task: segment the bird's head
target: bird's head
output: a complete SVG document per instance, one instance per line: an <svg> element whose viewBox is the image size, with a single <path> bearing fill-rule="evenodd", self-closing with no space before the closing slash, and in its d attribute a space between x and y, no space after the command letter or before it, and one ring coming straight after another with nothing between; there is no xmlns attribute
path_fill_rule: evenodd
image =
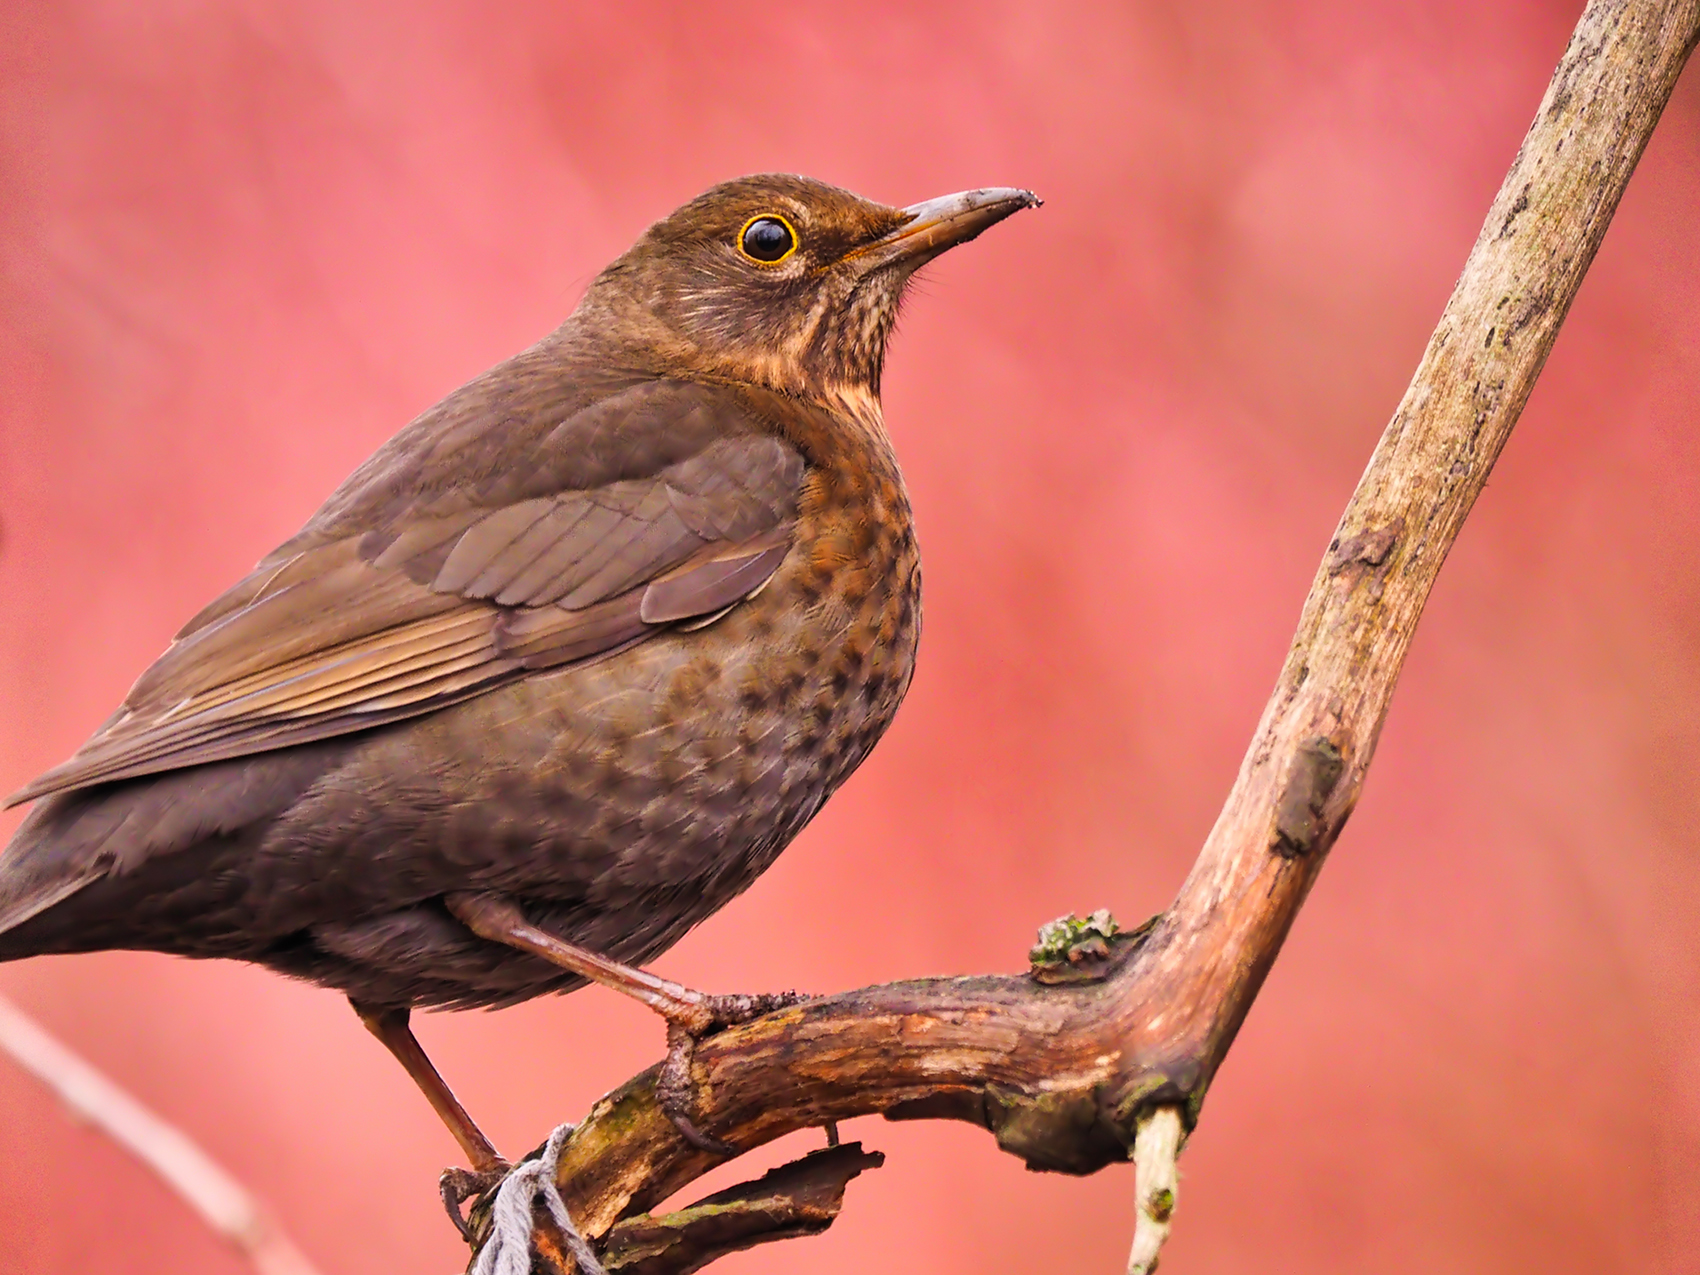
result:
<svg viewBox="0 0 1700 1275"><path fill-rule="evenodd" d="M821 182L788 174L741 178L713 188L655 224L592 284L581 311L614 320L616 328L670 365L804 395L836 390L878 393L885 349L907 283L920 266L1013 213L1040 203L1029 191L1000 188L967 191L903 208L883 205Z"/></svg>

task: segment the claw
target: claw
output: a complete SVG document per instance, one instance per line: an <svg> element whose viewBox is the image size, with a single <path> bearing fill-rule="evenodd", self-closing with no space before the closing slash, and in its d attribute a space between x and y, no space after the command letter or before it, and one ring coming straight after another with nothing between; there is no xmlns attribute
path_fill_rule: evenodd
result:
<svg viewBox="0 0 1700 1275"><path fill-rule="evenodd" d="M711 1016L711 1028L696 1033L700 1038L722 1028L743 1024L769 1013L805 1002L813 997L794 991L776 993L709 995L703 996L703 1005Z"/></svg>
<svg viewBox="0 0 1700 1275"><path fill-rule="evenodd" d="M476 1201L498 1185L510 1171L510 1166L504 1162L489 1170L481 1172L456 1167L445 1169L439 1178L439 1189L446 1211L464 1240L470 1244L474 1241L472 1228L461 1206L468 1200Z"/></svg>
<svg viewBox="0 0 1700 1275"><path fill-rule="evenodd" d="M683 1024L673 1022L668 1025L668 1052L654 1088L658 1104L687 1142L705 1152L727 1158L737 1155L738 1149L697 1129L690 1113L694 1104L694 1089L690 1077L696 1038Z"/></svg>
<svg viewBox="0 0 1700 1275"><path fill-rule="evenodd" d="M740 1153L738 1147L700 1131L691 1116L696 1092L690 1078L696 1042L724 1028L741 1024L810 998L795 992L705 996L693 1007L706 1013L707 1025L699 1027L701 1017L668 1019L668 1052L654 1089L658 1104L687 1142L710 1154L730 1158Z"/></svg>

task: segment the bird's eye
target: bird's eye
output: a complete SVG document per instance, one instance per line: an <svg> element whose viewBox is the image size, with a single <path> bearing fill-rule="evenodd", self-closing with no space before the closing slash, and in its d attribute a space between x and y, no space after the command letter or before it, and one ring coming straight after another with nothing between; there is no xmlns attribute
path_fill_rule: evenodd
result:
<svg viewBox="0 0 1700 1275"><path fill-rule="evenodd" d="M776 215L765 215L751 219L741 230L738 240L739 248L746 257L763 264L775 264L789 257L797 249L797 236L788 222Z"/></svg>

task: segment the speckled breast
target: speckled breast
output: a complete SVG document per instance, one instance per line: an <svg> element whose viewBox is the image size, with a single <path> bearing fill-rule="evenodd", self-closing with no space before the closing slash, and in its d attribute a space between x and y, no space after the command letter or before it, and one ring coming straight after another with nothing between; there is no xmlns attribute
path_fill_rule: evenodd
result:
<svg viewBox="0 0 1700 1275"><path fill-rule="evenodd" d="M580 942L633 959L646 959L748 886L865 758L888 728L911 682L920 632L920 571L908 497L877 415L854 434L819 447L802 489L792 549L765 588L710 626L653 640L632 652L635 667L591 666L562 675L606 683L605 711L597 715L595 740L574 729L559 738L553 757L572 789L591 797L591 826L576 829L569 893L585 890L605 920L578 913ZM603 850L587 877L586 836Z"/></svg>
<svg viewBox="0 0 1700 1275"><path fill-rule="evenodd" d="M315 926L311 947L278 950L266 962L377 1003L496 1005L578 985L580 979L534 958L474 938L428 901L453 890L488 890L519 900L533 921L582 946L631 963L652 958L751 884L864 759L888 728L911 681L920 629L920 571L908 499L874 405L857 415L822 418L834 427L797 442L810 462L799 498L792 548L764 588L707 626L674 630L609 657L510 684L397 732L372 736L320 787L339 812L334 833L294 814L270 834L257 874L271 900L315 894L319 911L349 920ZM479 755L480 768L434 767L431 759Z"/></svg>

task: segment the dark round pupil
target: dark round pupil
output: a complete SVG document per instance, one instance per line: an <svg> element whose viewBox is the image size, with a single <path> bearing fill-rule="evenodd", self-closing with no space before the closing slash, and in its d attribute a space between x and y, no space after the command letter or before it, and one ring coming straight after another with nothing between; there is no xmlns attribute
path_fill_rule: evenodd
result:
<svg viewBox="0 0 1700 1275"><path fill-rule="evenodd" d="M793 246L792 231L782 222L773 218L761 218L754 221L745 229L742 240L744 251L751 257L759 261L774 262L787 254Z"/></svg>

